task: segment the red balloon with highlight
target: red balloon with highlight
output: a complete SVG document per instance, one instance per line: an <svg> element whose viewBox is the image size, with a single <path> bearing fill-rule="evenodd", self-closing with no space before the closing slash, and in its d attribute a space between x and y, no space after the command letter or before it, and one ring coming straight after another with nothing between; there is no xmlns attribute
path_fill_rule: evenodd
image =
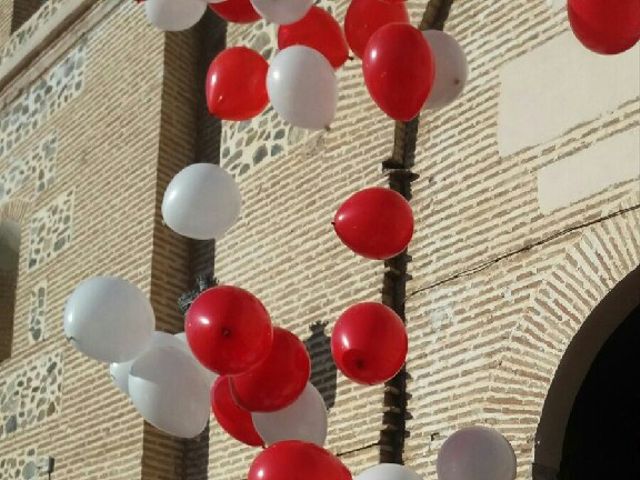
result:
<svg viewBox="0 0 640 480"><path fill-rule="evenodd" d="M215 382L211 388L211 403L212 411L216 419L222 428L230 435L237 440L251 446L263 446L264 442L256 431L252 420L251 413L237 405L231 394L229 381L229 377L221 376Z"/></svg>
<svg viewBox="0 0 640 480"><path fill-rule="evenodd" d="M349 6L345 17L344 28L347 41L351 49L357 57L363 58L366 45L373 34L385 25L392 23L402 23L409 24L409 16L404 2L389 2L382 0L352 0Z"/></svg>
<svg viewBox="0 0 640 480"><path fill-rule="evenodd" d="M326 450L314 444L295 440L289 440L277 443L267 448L256 457L251 466L248 475L248 480L353 480L350 472L338 458Z"/></svg>
<svg viewBox="0 0 640 480"><path fill-rule="evenodd" d="M640 38L640 0L569 0L567 6L568 16L572 30L581 43L589 49L600 54L617 54L632 48Z"/></svg>
<svg viewBox="0 0 640 480"><path fill-rule="evenodd" d="M331 345L332 354L336 364L342 373L355 382L368 385L380 384L389 380L395 376L405 363L408 350L408 338L406 330L401 318L390 308L380 303L367 302L354 305L346 310L339 318L332 332Z"/></svg>
<svg viewBox="0 0 640 480"><path fill-rule="evenodd" d="M281 50L293 45L305 45L318 51L324 55L334 68L338 68L344 64L348 57L348 46L342 28L334 18L327 11L313 5L308 13L299 21L292 24L278 26L278 48Z"/></svg>
<svg viewBox="0 0 640 480"><path fill-rule="evenodd" d="M214 58L210 66L207 74L205 91L208 109L210 114L222 119L239 121L249 119L261 113L266 107L269 101L266 86L266 78L269 65L259 53L246 47L233 47L224 50Z"/></svg>
<svg viewBox="0 0 640 480"><path fill-rule="evenodd" d="M283 409L293 403L302 393L310 377L310 359L304 344L293 334L282 328L275 327L272 348L266 359L247 373L231 377L231 388L235 399L240 406L252 412L271 412Z"/></svg>
<svg viewBox="0 0 640 480"><path fill-rule="evenodd" d="M185 332L190 349L199 362L209 369L221 375L236 375L247 371L261 363L269 355L273 339L273 331L271 321L268 313L260 301L250 293L240 288L231 286L217 286L203 292L194 301L185 316Z"/></svg>
<svg viewBox="0 0 640 480"><path fill-rule="evenodd" d="M392 258L406 249L413 235L414 221L411 207L404 197L398 193L387 188L375 187L359 191L351 196L340 206L335 215L333 223L336 233L344 244L356 253L367 258L381 260Z"/></svg>
<svg viewBox="0 0 640 480"><path fill-rule="evenodd" d="M431 49L423 35L419 30L409 24L390 24L379 29L368 42L363 59L363 70L366 86L372 98L385 113L395 120L408 121L416 117L423 107L433 86L435 75L435 65Z"/></svg>
<svg viewBox="0 0 640 480"><path fill-rule="evenodd" d="M209 8L223 19L233 23L251 23L261 19L260 14L255 9L249 0L228 0L218 3L210 3Z"/></svg>

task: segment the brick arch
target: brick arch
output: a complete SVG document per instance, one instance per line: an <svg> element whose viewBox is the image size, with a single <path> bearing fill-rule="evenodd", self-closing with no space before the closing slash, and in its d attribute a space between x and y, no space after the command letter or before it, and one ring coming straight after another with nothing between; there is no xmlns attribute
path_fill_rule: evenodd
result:
<svg viewBox="0 0 640 480"><path fill-rule="evenodd" d="M491 375L489 391L484 402L484 416L489 423L495 423L513 443L518 455L520 476L533 467L533 480L553 480L560 462L565 429L574 399L591 364L601 346L632 309L640 303L640 292L637 287L640 274L640 245L636 240L640 225L640 211L634 210L591 226L568 248L562 260L547 274L531 297L525 312L510 332L506 345ZM635 295L629 293L635 284Z"/></svg>
<svg viewBox="0 0 640 480"><path fill-rule="evenodd" d="M30 202L22 199L12 199L0 205L0 221L5 220L11 220L16 222L22 226L25 222L26 216L30 206Z"/></svg>

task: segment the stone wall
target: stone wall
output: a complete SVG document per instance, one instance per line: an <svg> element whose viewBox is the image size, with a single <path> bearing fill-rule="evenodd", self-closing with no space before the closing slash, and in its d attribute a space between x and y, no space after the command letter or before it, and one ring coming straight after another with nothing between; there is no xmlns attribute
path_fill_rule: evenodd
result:
<svg viewBox="0 0 640 480"><path fill-rule="evenodd" d="M38 478L38 467L46 457L56 458L53 478L129 480L136 478L172 479L181 477L184 445L146 425L127 400L111 384L106 365L89 360L64 342L62 316L65 301L77 283L90 275L115 274L134 282L152 298L160 329L177 332L182 322L176 303L178 294L190 287L186 241L172 234L160 222L159 203L168 179L193 159L194 138L187 120L195 113L194 85L196 32L166 36L149 26L140 7L133 2L97 2L72 23L59 24L61 11L73 7L71 3L50 0L10 38L0 36L0 65L18 58L30 59L0 93L0 221L7 219L20 223L22 238L13 324L13 346L11 358L0 364L0 479ZM53 35L53 40L39 44L31 40L38 35ZM0 16L3 30L8 13L3 6ZM72 2L85 9L86 2ZM182 66L175 64L179 52Z"/></svg>

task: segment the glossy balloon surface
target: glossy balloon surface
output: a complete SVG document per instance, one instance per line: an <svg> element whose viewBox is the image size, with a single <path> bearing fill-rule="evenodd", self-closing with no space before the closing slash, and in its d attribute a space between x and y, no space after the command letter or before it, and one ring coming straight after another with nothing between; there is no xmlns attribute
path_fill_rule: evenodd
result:
<svg viewBox="0 0 640 480"><path fill-rule="evenodd" d="M356 480L423 480L423 478L406 466L388 463L382 463L366 470L356 477Z"/></svg>
<svg viewBox="0 0 640 480"><path fill-rule="evenodd" d="M187 29L191 27L197 23L206 11L207 3L203 0L145 0L144 5L145 11L148 21L157 28L166 31L179 31Z"/></svg>
<svg viewBox="0 0 640 480"><path fill-rule="evenodd" d="M400 253L406 249L413 235L414 222L411 208L407 201L398 193L387 188L375 187L362 190L349 197L339 208L336 213L333 222L336 233L343 243L357 254L373 259L388 259Z"/></svg>
<svg viewBox="0 0 640 480"><path fill-rule="evenodd" d="M129 376L129 394L133 404L144 419L161 430L180 438L193 438L203 431L209 419L209 389L196 363L182 348L172 347L156 347L148 350L137 358L132 364Z"/></svg>
<svg viewBox="0 0 640 480"><path fill-rule="evenodd" d="M251 414L256 431L268 446L284 440L299 440L313 443L319 446L323 446L326 440L328 424L327 411L323 398L318 391L312 384L308 383L301 395L290 405L280 410L269 413L255 412Z"/></svg>
<svg viewBox="0 0 640 480"><path fill-rule="evenodd" d="M455 38L445 32L437 30L430 30L422 32L430 47L433 55L435 66L435 74L433 86L423 108L430 109L440 109L454 102L462 93L466 85L468 74L468 68L465 54L460 45Z"/></svg>
<svg viewBox="0 0 640 480"><path fill-rule="evenodd" d="M111 363L110 368L110 375L115 386L123 392L123 393L128 394L128 383L130 370L135 358L126 362L115 363ZM149 348L166 347L171 347L184 348L184 344L177 338L175 336L164 332L154 331L151 340L144 351L151 349Z"/></svg>
<svg viewBox="0 0 640 480"><path fill-rule="evenodd" d="M367 88L373 100L385 113L395 120L408 121L416 117L425 104L432 88L435 76L435 66L430 48L422 33L411 25L395 23L381 27L370 39L365 50L362 67Z"/></svg>
<svg viewBox="0 0 640 480"><path fill-rule="evenodd" d="M346 62L349 52L344 34L340 25L325 9L313 6L305 16L299 21L289 25L281 25L278 29L278 48L282 50L293 45L303 45L314 49L324 55L333 67L338 68Z"/></svg>
<svg viewBox="0 0 640 480"><path fill-rule="evenodd" d="M223 376L217 379L211 389L211 404L214 415L220 426L230 435L239 441L251 446L262 446L264 443L254 426L252 420L251 413L239 406L232 396L230 388L229 377Z"/></svg>
<svg viewBox="0 0 640 480"><path fill-rule="evenodd" d="M269 315L260 301L252 294L240 288L232 286L217 286L202 293L196 298L187 312L185 320L185 330L189 346L194 355L204 366L221 375L236 375L247 371L257 366L270 354L273 332Z"/></svg>
<svg viewBox="0 0 640 480"><path fill-rule="evenodd" d="M469 427L456 432L445 441L440 450L437 459L437 471L439 480L514 480L516 476L516 458L513 449L508 441L498 431L484 427Z"/></svg>
<svg viewBox="0 0 640 480"><path fill-rule="evenodd" d="M231 384L234 397L240 406L252 412L273 412L284 408L292 404L302 393L306 386L310 376L310 359L304 344L293 334L281 328L275 326L271 350L266 358L259 364L249 371L231 378Z"/></svg>
<svg viewBox="0 0 640 480"><path fill-rule="evenodd" d="M145 350L151 341L155 326L155 316L147 296L136 286L121 278L104 276L86 279L77 286L66 302L64 313L64 331L67 338L74 347L85 355L102 362L125 362L133 359Z"/></svg>
<svg viewBox="0 0 640 480"><path fill-rule="evenodd" d="M383 26L392 23L409 23L409 16L404 2L387 2L383 0L352 0L347 10L344 23L344 28L347 41L351 49L357 57L363 58L366 46L369 40L374 33Z"/></svg>
<svg viewBox="0 0 640 480"><path fill-rule="evenodd" d="M216 56L209 68L207 76L205 90L208 109L210 114L225 120L247 120L261 113L268 104L268 97L266 87L266 79L268 68L268 63L257 51L244 47L232 47L225 50Z"/></svg>
<svg viewBox="0 0 640 480"><path fill-rule="evenodd" d="M326 450L313 444L299 441L283 441L269 447L257 456L250 468L247 480L352 480L352 475L339 459Z"/></svg>
<svg viewBox="0 0 640 480"><path fill-rule="evenodd" d="M260 14L254 8L250 0L227 0L217 3L210 3L209 8L223 19L233 23L251 23L260 20L261 18Z"/></svg>
<svg viewBox="0 0 640 480"><path fill-rule="evenodd" d="M295 23L304 17L314 3L314 0L251 0L252 4L257 12L267 21L279 25L285 25Z"/></svg>
<svg viewBox="0 0 640 480"><path fill-rule="evenodd" d="M636 0L569 0L567 6L568 16L571 27L578 40L589 49L600 54L617 54L632 48L640 38L640 1Z"/></svg>
<svg viewBox="0 0 640 480"><path fill-rule="evenodd" d="M165 191L161 208L163 219L169 228L181 235L198 240L220 239L237 220L240 214L242 200L240 191L234 178L220 166L209 163L195 163L186 167L173 177Z"/></svg>
<svg viewBox="0 0 640 480"><path fill-rule="evenodd" d="M352 380L362 384L372 385L382 383L390 379L401 369L405 362L408 349L408 339L406 329L400 317L391 309L383 304L371 302L364 302L352 306L343 313L335 324L331 339L331 348L333 357L340 371Z"/></svg>
<svg viewBox="0 0 640 480"><path fill-rule="evenodd" d="M329 127L334 118L336 112L338 96L337 79L333 68L327 59L317 51L304 45L295 45L286 48L278 53L271 62L267 78L267 86L269 98L274 109L280 116L293 125L306 129L319 130Z"/></svg>

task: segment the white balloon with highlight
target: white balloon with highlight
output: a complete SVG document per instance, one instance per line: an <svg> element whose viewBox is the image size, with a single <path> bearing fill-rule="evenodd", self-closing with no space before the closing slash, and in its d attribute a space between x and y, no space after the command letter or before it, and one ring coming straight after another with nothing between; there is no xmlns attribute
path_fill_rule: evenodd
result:
<svg viewBox="0 0 640 480"><path fill-rule="evenodd" d="M333 68L327 59L319 52L306 46L296 45L281 50L272 61L269 68L267 78L267 88L269 97L273 107L280 116L293 125L306 129L317 130L328 128L333 120L336 112L338 96L337 79Z"/></svg>
<svg viewBox="0 0 640 480"><path fill-rule="evenodd" d="M383 463L370 468L366 470L356 477L355 480L424 480L417 473L405 466L396 464Z"/></svg>
<svg viewBox="0 0 640 480"><path fill-rule="evenodd" d="M204 430L209 419L209 387L206 383L199 368L188 353L182 347L156 347L150 349L135 360L130 370L128 387L131 401L143 418L159 429L180 438L193 438Z"/></svg>
<svg viewBox="0 0 640 480"><path fill-rule="evenodd" d="M298 399L287 407L279 411L267 413L253 412L252 418L255 429L268 446L284 440L298 440L316 444L322 448L326 440L327 432L327 410L323 399L319 391L309 382Z"/></svg>
<svg viewBox="0 0 640 480"><path fill-rule="evenodd" d="M298 21L304 17L314 3L314 0L250 0L256 11L267 21L280 25L286 25L294 23Z"/></svg>
<svg viewBox="0 0 640 480"><path fill-rule="evenodd" d="M238 219L241 208L241 195L238 187L233 177L219 166L208 163L197 163L189 166L180 171L170 182L165 192L161 208L164 221L173 231L187 237L200 240L220 239L224 234Z"/></svg>
<svg viewBox="0 0 640 480"><path fill-rule="evenodd" d="M130 360L130 361L118 363L111 363L109 370L112 380L116 387L124 393L128 395L128 380L131 367L135 359ZM184 348L182 342L173 335L165 332L155 331L148 346L145 351L155 347L169 347Z"/></svg>
<svg viewBox="0 0 640 480"><path fill-rule="evenodd" d="M134 358L146 349L150 342L155 326L155 318L153 310L146 295L136 286L121 278L104 276L87 279L79 284L68 299L64 310L64 331L67 338L75 348L89 357L104 362L124 362Z"/></svg>
<svg viewBox="0 0 640 480"><path fill-rule="evenodd" d="M179 31L188 29L197 23L204 14L207 8L207 2L204 0L145 0L144 5L145 11L148 21L157 28L164 31Z"/></svg>
<svg viewBox="0 0 640 480"><path fill-rule="evenodd" d="M448 438L441 447L437 459L437 471L439 480L515 480L517 464L515 454L510 444L500 433L493 429L485 427L472 427L459 430Z"/></svg>

